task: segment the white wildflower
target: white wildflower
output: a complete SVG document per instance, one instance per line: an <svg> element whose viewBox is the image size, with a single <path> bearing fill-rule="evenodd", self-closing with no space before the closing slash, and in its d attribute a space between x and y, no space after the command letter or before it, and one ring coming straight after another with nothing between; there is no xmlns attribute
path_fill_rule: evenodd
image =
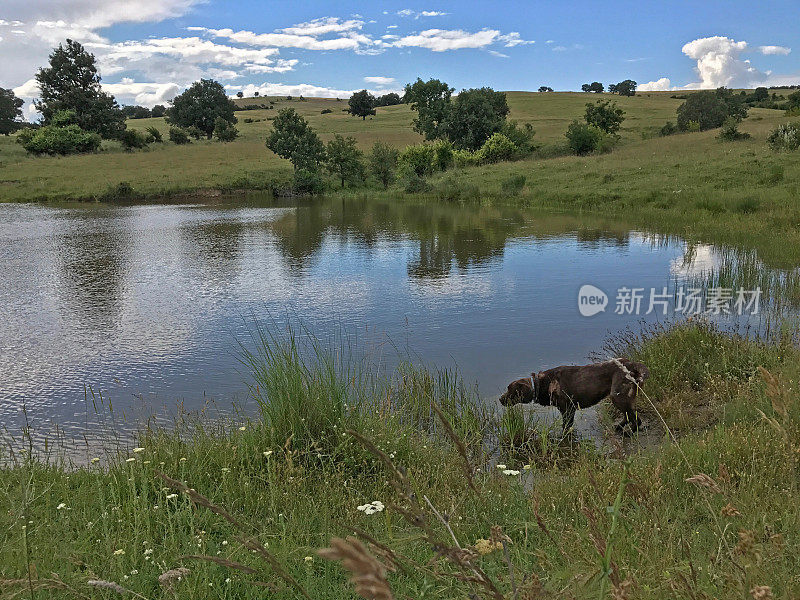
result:
<svg viewBox="0 0 800 600"><path fill-rule="evenodd" d="M520 474L520 471L511 469L506 469L502 471L504 475L512 476L516 476Z"/></svg>
<svg viewBox="0 0 800 600"><path fill-rule="evenodd" d="M361 511L368 515L383 511L385 507L383 503L379 501L373 501L373 502L366 504L358 506L357 510Z"/></svg>
<svg viewBox="0 0 800 600"><path fill-rule="evenodd" d="M140 453L145 451L145 448L141 447L135 447L137 448L133 448L133 452L136 453Z"/></svg>
<svg viewBox="0 0 800 600"><path fill-rule="evenodd" d="M503 470L507 469L507 466L504 464L497 464L496 466L498 470Z"/></svg>

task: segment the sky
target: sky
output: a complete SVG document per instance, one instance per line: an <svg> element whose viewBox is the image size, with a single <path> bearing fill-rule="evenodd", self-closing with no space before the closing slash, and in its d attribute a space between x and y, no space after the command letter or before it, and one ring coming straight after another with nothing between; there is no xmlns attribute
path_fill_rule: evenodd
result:
<svg viewBox="0 0 800 600"><path fill-rule="evenodd" d="M457 89L487 86L500 90L537 90L542 84L558 90L579 90L582 83L598 81L608 84L631 78L639 83L639 91L800 84L800 3L795 0L762 1L725 0L633 2L627 0L581 1L467 1L443 0L366 2L179 0L1 0L0 15L0 87L11 88L28 102L38 95L33 74L46 63L51 49L68 38L78 40L97 57L104 87L123 104L165 104L198 78L214 78L231 93L344 97L363 87L379 94L399 90L417 77L442 79ZM31 104L25 105L28 118L36 116Z"/></svg>

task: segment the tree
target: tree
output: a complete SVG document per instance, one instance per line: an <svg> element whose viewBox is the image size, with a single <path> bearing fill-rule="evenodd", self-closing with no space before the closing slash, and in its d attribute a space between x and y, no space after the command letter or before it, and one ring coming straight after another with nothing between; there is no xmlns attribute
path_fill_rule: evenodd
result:
<svg viewBox="0 0 800 600"><path fill-rule="evenodd" d="M441 128L445 137L453 143L458 149L477 150L495 133L499 132L503 126L509 111L505 93L495 91L491 88L486 87L478 89L462 90L450 103L445 120Z"/></svg>
<svg viewBox="0 0 800 600"><path fill-rule="evenodd" d="M210 140L213 134L217 118L222 118L233 125L238 121L234 114L235 104L228 97L223 86L215 81L202 79L194 83L185 91L174 99L171 106L167 111L167 119L169 123L185 128L196 127Z"/></svg>
<svg viewBox="0 0 800 600"><path fill-rule="evenodd" d="M21 99L16 97L12 89L8 89L0 88L0 134L8 135L17 129L19 123L18 122L22 117L22 107L25 102Z"/></svg>
<svg viewBox="0 0 800 600"><path fill-rule="evenodd" d="M156 105L152 108L151 113L152 117L156 118L160 118L165 116L166 112L166 107L163 105Z"/></svg>
<svg viewBox="0 0 800 600"><path fill-rule="evenodd" d="M454 90L445 83L435 79L424 82L419 77L414 83L406 85L403 99L404 103L410 104L412 110L417 111L418 116L413 122L414 130L421 134L428 140L444 137L442 129L448 114L451 95Z"/></svg>
<svg viewBox="0 0 800 600"><path fill-rule="evenodd" d="M377 98L376 105L377 107L386 106L391 106L401 104L402 101L400 95L394 92L390 92Z"/></svg>
<svg viewBox="0 0 800 600"><path fill-rule="evenodd" d="M260 95L261 94L257 91L254 92L254 97L259 97Z"/></svg>
<svg viewBox="0 0 800 600"><path fill-rule="evenodd" d="M348 112L354 116L360 117L365 121L366 116L375 115L376 98L365 89L353 94L350 98L348 104L349 105Z"/></svg>
<svg viewBox="0 0 800 600"><path fill-rule="evenodd" d="M603 136L603 132L597 127L575 120L569 126L565 134L570 148L575 154L582 155L587 154L595 150L598 146Z"/></svg>
<svg viewBox="0 0 800 600"><path fill-rule="evenodd" d="M77 126L84 130L98 133L105 138L116 138L125 127L125 117L113 96L102 91L94 55L86 51L80 43L68 39L65 47L62 43L49 54L49 67L41 68L35 76L42 97L34 101L35 108L42 114L42 123L48 126L57 112L67 110L74 112Z"/></svg>
<svg viewBox="0 0 800 600"><path fill-rule="evenodd" d="M244 97L244 93L241 91L240 91L236 94L239 99L240 99Z"/></svg>
<svg viewBox="0 0 800 600"><path fill-rule="evenodd" d="M399 153L397 149L379 141L375 143L369 156L370 171L383 185L385 190L395 179Z"/></svg>
<svg viewBox="0 0 800 600"><path fill-rule="evenodd" d="M587 93L591 91L590 87L591 88L590 84L586 83L584 84L582 84L581 89L582 92Z"/></svg>
<svg viewBox="0 0 800 600"><path fill-rule="evenodd" d="M687 131L690 127L690 122L698 123L700 131L720 127L728 117L732 117L739 121L747 116L747 107L743 102L740 96L736 96L726 88L720 88L714 91L708 90L691 93L687 98L677 109L677 123L680 130Z"/></svg>
<svg viewBox="0 0 800 600"><path fill-rule="evenodd" d="M598 100L596 104L586 103L585 119L586 123L594 126L610 134L614 134L620 129L625 113L622 109L618 108L616 103L609 100Z"/></svg>
<svg viewBox="0 0 800 600"><path fill-rule="evenodd" d="M638 83L630 79L627 79L614 85L609 86L609 92L616 93L622 96L635 96L637 84Z"/></svg>
<svg viewBox="0 0 800 600"><path fill-rule="evenodd" d="M362 180L364 176L364 167L362 162L363 154L357 147L356 139L350 136L346 138L336 133L333 139L328 142L326 146L325 157L325 165L328 171L340 178L342 189L347 181L354 182Z"/></svg>
<svg viewBox="0 0 800 600"><path fill-rule="evenodd" d="M754 91L752 95L753 100L757 102L764 101L769 99L769 90L765 87L757 87Z"/></svg>
<svg viewBox="0 0 800 600"><path fill-rule="evenodd" d="M604 91L604 87L602 83L596 81L589 84L583 84L580 89L584 92L602 93Z"/></svg>
<svg viewBox="0 0 800 600"><path fill-rule="evenodd" d="M553 92L553 88L548 86L540 86L538 90L539 93Z"/></svg>
<svg viewBox="0 0 800 600"><path fill-rule="evenodd" d="M213 134L220 142L232 142L239 136L239 132L233 123L221 117L216 118Z"/></svg>
<svg viewBox="0 0 800 600"><path fill-rule="evenodd" d="M266 140L266 146L276 154L291 161L296 172L300 170L316 172L325 156L325 149L323 143L307 122L293 108L287 108L280 111L273 121L273 128Z"/></svg>

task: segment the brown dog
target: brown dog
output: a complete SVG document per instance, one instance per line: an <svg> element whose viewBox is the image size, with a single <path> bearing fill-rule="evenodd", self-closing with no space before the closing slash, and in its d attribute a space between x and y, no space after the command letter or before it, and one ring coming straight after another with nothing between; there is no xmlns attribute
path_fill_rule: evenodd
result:
<svg viewBox="0 0 800 600"><path fill-rule="evenodd" d="M617 431L621 432L627 423L634 432L639 428L640 421L634 409L634 403L638 389L650 373L644 364L631 361L624 357L585 366L560 366L534 374L529 378L519 379L510 383L506 391L499 399L503 406L535 402L540 405L557 407L562 415L564 434L572 428L576 409L594 406L609 395L614 406L624 414L623 421L616 426Z"/></svg>

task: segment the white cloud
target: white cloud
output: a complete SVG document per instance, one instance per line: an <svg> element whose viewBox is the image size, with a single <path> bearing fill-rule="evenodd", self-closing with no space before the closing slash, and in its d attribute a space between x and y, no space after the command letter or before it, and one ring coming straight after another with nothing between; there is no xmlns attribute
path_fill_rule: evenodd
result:
<svg viewBox="0 0 800 600"><path fill-rule="evenodd" d="M259 47L275 47L296 48L310 50L357 50L363 45L371 45L375 43L370 37L353 31L348 31L337 37L326 39L320 39L313 35L275 32L271 33L257 33L246 30L234 31L228 28L216 29L201 27L190 27L191 31L202 31L214 37L227 39L239 43Z"/></svg>
<svg viewBox="0 0 800 600"><path fill-rule="evenodd" d="M374 84L380 87L391 85L396 83L396 79L391 77L375 76L367 76L363 78L366 83Z"/></svg>
<svg viewBox="0 0 800 600"><path fill-rule="evenodd" d="M175 83L165 83L161 84L153 83L136 83L129 79L124 79L122 83L112 84L104 84L103 88L121 101L149 107L159 104L165 105L182 91L182 87Z"/></svg>
<svg viewBox="0 0 800 600"><path fill-rule="evenodd" d="M231 89L235 89L243 91L244 95L250 97L257 91L263 96L297 96L331 98L347 98L355 92L360 90L345 90L305 83L297 84L287 84L266 82L259 85L250 84L243 86L225 86ZM383 89L381 90L367 90L372 93L377 94L383 94L394 91L402 94L402 90L391 90Z"/></svg>
<svg viewBox="0 0 800 600"><path fill-rule="evenodd" d="M791 52L791 48L786 47L782 46L772 45L768 45L766 46L760 46L759 49L760 52L765 55L787 55Z"/></svg>
<svg viewBox="0 0 800 600"><path fill-rule="evenodd" d="M641 92L654 91L668 91L673 89L670 78L665 77L660 78L660 79L637 85L637 91Z"/></svg>
<svg viewBox="0 0 800 600"><path fill-rule="evenodd" d="M401 17L413 17L414 19L418 19L421 17L431 17L444 16L450 13L439 11L434 11L430 10L416 11L409 9L402 9L404 10L397 11L396 14Z"/></svg>
<svg viewBox="0 0 800 600"><path fill-rule="evenodd" d="M295 25L292 27L275 30L278 32L292 35L309 36L315 37L332 33L340 33L355 30L359 30L363 27L364 21L355 19L344 21L335 17L323 17L308 22Z"/></svg>
<svg viewBox="0 0 800 600"><path fill-rule="evenodd" d="M428 29L417 34L409 35L402 37L391 45L398 47L416 47L425 48L437 52L469 48L483 48L496 42L501 33L496 30L486 29L476 32L470 32L459 30Z"/></svg>

